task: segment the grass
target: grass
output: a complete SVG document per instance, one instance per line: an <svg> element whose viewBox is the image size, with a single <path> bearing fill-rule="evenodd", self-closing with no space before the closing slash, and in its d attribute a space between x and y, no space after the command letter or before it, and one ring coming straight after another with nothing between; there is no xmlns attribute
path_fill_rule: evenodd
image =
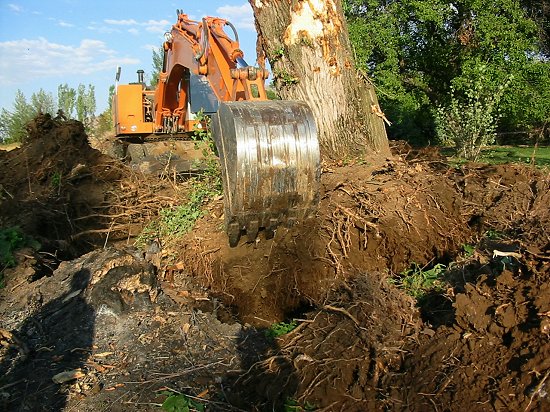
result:
<svg viewBox="0 0 550 412"><path fill-rule="evenodd" d="M408 294L420 302L431 292L439 292L443 291L445 282L443 277L447 268L445 265L439 263L435 265L430 269L426 269L426 267L421 267L417 264L413 263L412 267L402 272L392 279L392 282L404 290Z"/></svg>
<svg viewBox="0 0 550 412"><path fill-rule="evenodd" d="M272 324L270 328L265 331L267 337L272 339L289 333L297 327L297 323L294 319L291 323L281 322Z"/></svg>
<svg viewBox="0 0 550 412"><path fill-rule="evenodd" d="M147 242L156 238L161 238L165 242L182 236L191 230L194 226L197 220L204 215L203 206L207 201L221 194L221 179L217 176L206 176L202 179L194 179L192 182L193 188L188 195L186 202L181 205L161 210L158 218L147 225L139 236L136 241L136 245L140 246L144 246Z"/></svg>
<svg viewBox="0 0 550 412"><path fill-rule="evenodd" d="M533 158L537 166L550 166L550 146L543 146L535 148L534 146L492 146L482 150L479 161L495 164L510 163L510 162L531 164Z"/></svg>
<svg viewBox="0 0 550 412"><path fill-rule="evenodd" d="M205 411L205 405L191 398L184 394L179 393L170 391L164 391L159 394L168 395L162 405L162 410L169 412L184 412L197 411L201 412Z"/></svg>
<svg viewBox="0 0 550 412"><path fill-rule="evenodd" d="M525 164L532 164L533 159L536 166L543 167L550 167L550 146L539 146L535 148L535 146L489 146L481 150L478 162L492 164L520 163ZM441 147L441 153L448 157L450 163L458 166L466 162L466 160L455 157L454 149Z"/></svg>
<svg viewBox="0 0 550 412"><path fill-rule="evenodd" d="M14 254L16 250L26 246L29 246L35 249L40 249L40 244L33 239L27 236L17 227L9 227L5 228L0 228L0 288L4 288L4 270L9 267L14 267L17 263Z"/></svg>
<svg viewBox="0 0 550 412"><path fill-rule="evenodd" d="M299 402L292 398L287 398L284 405L284 412L302 412L315 411L317 408L312 404L308 402L307 402L303 405L302 406Z"/></svg>

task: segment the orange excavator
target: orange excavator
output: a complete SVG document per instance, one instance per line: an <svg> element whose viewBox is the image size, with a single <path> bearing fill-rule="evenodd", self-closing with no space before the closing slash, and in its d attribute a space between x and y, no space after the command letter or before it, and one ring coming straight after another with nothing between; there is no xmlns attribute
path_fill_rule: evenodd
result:
<svg viewBox="0 0 550 412"><path fill-rule="evenodd" d="M224 193L225 225L231 247L237 245L242 234L246 233L249 241L255 241L260 230L264 229L266 237L270 239L279 225L293 226L297 221L314 216L319 202L320 158L316 127L310 108L302 101L267 100L265 82L269 75L262 61L256 66L250 66L245 62L235 28L229 21L214 17L205 17L200 22L191 20L181 10L177 10L177 21L165 35L163 67L155 90L146 86L143 80L143 71L138 71L138 82L119 86L120 70L117 74L117 84L113 102L116 135L119 139L134 142L167 141L171 139L184 142L199 128L206 126L198 112L210 116L212 136L220 159ZM189 151L189 158L195 155Z"/></svg>

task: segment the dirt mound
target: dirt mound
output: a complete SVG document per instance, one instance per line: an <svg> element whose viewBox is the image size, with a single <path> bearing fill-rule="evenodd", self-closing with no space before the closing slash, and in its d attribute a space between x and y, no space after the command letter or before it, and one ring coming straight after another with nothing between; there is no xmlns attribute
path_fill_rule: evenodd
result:
<svg viewBox="0 0 550 412"><path fill-rule="evenodd" d="M288 397L324 408L355 410L384 407L395 410L460 407L486 401L504 408L544 407L536 401L545 397L544 374L547 370L548 335L540 332L548 317L547 299L540 296L548 279L550 179L547 173L523 166L493 166L471 165L441 172L441 162L430 152L428 161L393 162L377 165L353 165L325 171L322 179L324 191L318 219L290 229L279 229L274 239L241 245L236 250L227 247L219 231L221 205L214 205L209 216L200 222L183 249L184 266L248 321L259 326L298 315L307 318L299 331L282 340L237 382L244 385L241 394L254 392L254 405L282 405ZM474 256L460 258L447 271L451 288L427 297L420 310L403 303L403 295L388 284L386 272L397 274L414 262L423 267L457 260L467 245L476 250ZM470 364L478 365L467 376L447 374L451 367L468 369ZM342 285L348 285L349 298L341 299ZM391 388L407 387L411 390L397 392Z"/></svg>
<svg viewBox="0 0 550 412"><path fill-rule="evenodd" d="M29 128L29 139L22 148L0 154L0 165L11 173L0 176L2 227L18 225L42 244L41 251L20 250L16 256L19 266L5 271L6 287L0 291L0 366L7 372L0 383L0 399L29 409L104 410L156 410L166 393L185 393L208 405L208 410L270 410L294 407L327 410L549 410L550 332L550 179L549 172L515 165L449 167L436 149L416 150L402 146L403 156L377 161L323 166L321 203L317 217L290 228L279 228L273 239L260 238L230 249L223 227L223 207L221 198L204 205L207 213L179 243L166 245L160 238L154 269L139 250L97 250L56 268L60 261L109 244L129 243L161 209L182 202L182 183L139 175L89 147L82 125L41 116ZM444 266L445 288L435 289L416 301L405 293L403 280L411 266L421 274ZM140 306L126 303L140 300L128 279L146 280L157 300ZM298 326L289 334L276 338L266 337L266 328L283 319ZM52 374L76 367L83 376L64 384L52 383ZM128 293L120 290L122 284L131 286ZM137 267L126 258L141 262Z"/></svg>
<svg viewBox="0 0 550 412"><path fill-rule="evenodd" d="M354 278L350 286L343 284L331 292L321 310L309 312L298 328L277 340L277 348L268 352L261 361L252 364L245 374L229 382L237 389L237 399L252 401L254 406L260 410L282 410L291 398L297 405L313 405L331 410L378 410L382 405L379 394L381 380L389 370L400 366L403 346L411 340L416 339L421 329L421 324L412 299L402 294L385 280L378 280L368 276ZM241 401L235 403L245 409L252 407Z"/></svg>
<svg viewBox="0 0 550 412"><path fill-rule="evenodd" d="M4 227L17 226L42 244L42 251L54 253L62 259L78 256L110 241L124 240L139 234L146 221L158 214L159 209L176 201L176 196L171 185L164 181L137 174L118 161L90 147L83 125L78 121L53 119L49 114L37 116L28 126L28 137L20 148L8 152L0 151L0 164L5 172L0 177L0 206L2 210L0 217L0 225Z"/></svg>
<svg viewBox="0 0 550 412"><path fill-rule="evenodd" d="M267 325L283 319L303 306L319 305L325 300L333 285L359 273L390 271L397 274L415 262L423 266L429 262L447 260L471 234L465 217L462 213L462 197L452 181L433 174L419 164L412 168L400 161L391 161L375 165L355 165L325 170L322 179L323 192L318 217L291 228L279 228L274 238L269 240L260 239L247 243L243 240L238 248L230 248L220 227L222 210L221 202L213 206L208 216L197 224L196 229L187 236L181 245L183 268L199 278L228 304L233 305L243 320L256 325Z"/></svg>
<svg viewBox="0 0 550 412"><path fill-rule="evenodd" d="M0 161L3 169L10 172L0 175L0 184L2 188L2 226L19 226L24 232L32 235L44 245L46 250L58 251L66 256L75 256L81 248L85 249L90 237L82 236L79 243L70 241L71 237L91 228L96 229L104 225L96 219L76 220L81 217L98 213L97 209L105 200L105 194L108 190L102 182L107 181L111 183L121 178L123 172L113 162L99 152L90 148L83 126L80 122L55 120L48 115L41 115L28 125L28 137L22 147L13 151L0 153Z"/></svg>
<svg viewBox="0 0 550 412"><path fill-rule="evenodd" d="M387 386L401 389L388 392L390 399L400 400L392 406L414 411L421 411L435 409L484 411L489 410L548 410L550 406L548 395L550 388L549 374L550 368L550 291L548 287L550 279L550 270L547 263L539 270L515 261L510 268L490 275L483 275L476 284L467 284L464 293L457 295L454 305L456 321L451 327L440 327L433 337L424 337L417 343L406 348L411 354L402 365L403 375L394 375Z"/></svg>

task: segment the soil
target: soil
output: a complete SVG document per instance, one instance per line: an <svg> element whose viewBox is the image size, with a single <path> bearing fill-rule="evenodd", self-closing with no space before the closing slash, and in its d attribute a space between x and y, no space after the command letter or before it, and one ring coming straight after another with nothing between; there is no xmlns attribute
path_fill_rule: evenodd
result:
<svg viewBox="0 0 550 412"><path fill-rule="evenodd" d="M215 199L204 205L206 213L189 233L176 242L158 238L139 250L134 244L137 235L162 209L181 203L190 184L171 175L149 177L90 147L81 123L40 116L29 126L29 138L21 148L0 153L0 185L1 227L18 226L33 242L15 253L17 265L4 270L4 287L0 289L0 406L3 410L156 411L169 394L184 394L205 406L206 410L455 411L550 410L550 176L547 170L512 164L497 166L474 164L451 167L436 149L415 150L396 142L392 158L323 165L321 203L316 217L290 228L279 228L271 240L262 236L231 249L223 230L223 199ZM403 287L405 275L410 268L422 268L425 273L445 265L444 281L419 299L413 299ZM268 334L271 324L294 321L295 329L277 338Z"/></svg>

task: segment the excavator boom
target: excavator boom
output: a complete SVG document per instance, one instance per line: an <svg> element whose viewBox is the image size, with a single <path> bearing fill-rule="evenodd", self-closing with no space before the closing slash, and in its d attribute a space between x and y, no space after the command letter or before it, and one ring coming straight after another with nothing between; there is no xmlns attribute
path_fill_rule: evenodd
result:
<svg viewBox="0 0 550 412"><path fill-rule="evenodd" d="M231 246L237 245L241 234L246 233L250 242L255 239L260 229L264 229L267 237L271 237L280 224L291 226L300 220L314 215L319 201L320 157L315 123L310 109L304 102L268 100L264 84L269 75L262 62L250 67L245 61L234 26L226 20L214 17L205 17L200 22L189 19L187 15L178 9L177 21L165 35L163 64L157 87L153 90L146 86L141 73L137 83L118 86L114 98L116 134L121 139L148 139L191 134L199 124L195 115L199 111L212 116L212 135L220 157L224 190L225 224ZM233 33L227 34L226 27Z"/></svg>

